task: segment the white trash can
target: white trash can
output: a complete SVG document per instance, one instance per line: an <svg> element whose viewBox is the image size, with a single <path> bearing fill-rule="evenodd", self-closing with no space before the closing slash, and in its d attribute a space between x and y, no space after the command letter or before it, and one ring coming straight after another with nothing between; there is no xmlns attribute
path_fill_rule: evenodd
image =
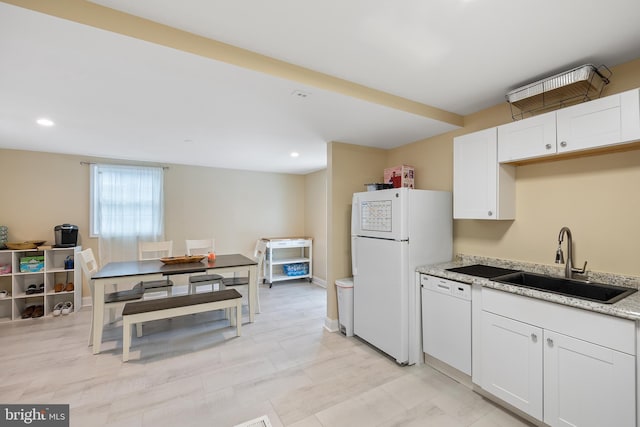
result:
<svg viewBox="0 0 640 427"><path fill-rule="evenodd" d="M353 310L354 306L353 301L353 277L336 280L338 309L339 323L339 328L342 333L349 337L354 335L353 330Z"/></svg>

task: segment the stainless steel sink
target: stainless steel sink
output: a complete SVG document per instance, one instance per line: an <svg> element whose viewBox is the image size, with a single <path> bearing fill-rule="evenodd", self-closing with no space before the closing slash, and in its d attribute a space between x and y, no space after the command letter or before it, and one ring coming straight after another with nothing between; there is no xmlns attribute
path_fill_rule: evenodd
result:
<svg viewBox="0 0 640 427"><path fill-rule="evenodd" d="M636 289L605 284L556 277L525 272L519 272L492 278L493 281L530 288L572 297L603 303L608 304L614 303L636 292Z"/></svg>

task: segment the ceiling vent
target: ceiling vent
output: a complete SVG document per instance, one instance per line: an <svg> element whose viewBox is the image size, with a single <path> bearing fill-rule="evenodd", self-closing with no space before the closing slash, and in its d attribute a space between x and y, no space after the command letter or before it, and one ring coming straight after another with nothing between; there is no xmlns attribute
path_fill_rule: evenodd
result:
<svg viewBox="0 0 640 427"><path fill-rule="evenodd" d="M301 90L294 90L291 95L295 97L302 98L304 98L302 99L309 97L311 94L309 92L305 92Z"/></svg>
<svg viewBox="0 0 640 427"><path fill-rule="evenodd" d="M269 419L267 415L260 417L235 426L233 427L272 427L272 425Z"/></svg>

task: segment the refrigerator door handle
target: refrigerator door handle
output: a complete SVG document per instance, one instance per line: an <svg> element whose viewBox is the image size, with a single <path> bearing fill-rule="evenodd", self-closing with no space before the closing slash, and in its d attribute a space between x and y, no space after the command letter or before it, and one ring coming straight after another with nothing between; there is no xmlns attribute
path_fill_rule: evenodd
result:
<svg viewBox="0 0 640 427"><path fill-rule="evenodd" d="M352 264L352 276L357 276L356 250L357 245L356 244L357 237L353 236L352 235L351 242L351 246L352 258L351 256Z"/></svg>

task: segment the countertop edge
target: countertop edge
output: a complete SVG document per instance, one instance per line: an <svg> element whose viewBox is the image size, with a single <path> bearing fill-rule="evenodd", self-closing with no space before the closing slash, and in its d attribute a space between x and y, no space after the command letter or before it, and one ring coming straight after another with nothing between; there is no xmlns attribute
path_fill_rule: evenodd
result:
<svg viewBox="0 0 640 427"><path fill-rule="evenodd" d="M416 269L417 272L469 284L477 284L484 287L551 302L635 321L640 319L640 292L635 293L613 304L604 304L560 295L493 281L489 279L452 272L446 269L475 264L481 264L551 275L560 276L561 269L557 267L522 262L464 255L458 255L454 261L420 266ZM640 289L640 278L604 273L593 273L590 278L596 281L608 283L615 285Z"/></svg>

